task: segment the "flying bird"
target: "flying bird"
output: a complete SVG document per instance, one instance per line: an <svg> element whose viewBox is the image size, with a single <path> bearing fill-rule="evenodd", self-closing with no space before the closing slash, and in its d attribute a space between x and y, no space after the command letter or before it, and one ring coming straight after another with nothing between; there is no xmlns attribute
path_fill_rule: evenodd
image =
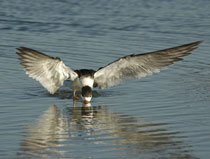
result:
<svg viewBox="0 0 210 159"><path fill-rule="evenodd" d="M122 57L111 63L97 70L87 69L74 70L69 67L67 67L59 57L52 57L45 54L29 48L23 47L17 48L18 52L20 63L24 68L27 74L34 79L40 82L42 86L48 90L50 94L54 94L63 84L65 80L70 79L72 80L73 97L74 101L79 99L76 95L76 91L80 91L82 100L86 105L91 101L92 97L92 89L95 87L102 89L116 85L128 80L144 77L153 73L154 72L158 72L162 69L166 68L170 65L177 61L183 60L181 57L191 54L190 52L195 49L202 41L195 42L175 47L157 51L140 54L133 54L126 56Z"/></svg>

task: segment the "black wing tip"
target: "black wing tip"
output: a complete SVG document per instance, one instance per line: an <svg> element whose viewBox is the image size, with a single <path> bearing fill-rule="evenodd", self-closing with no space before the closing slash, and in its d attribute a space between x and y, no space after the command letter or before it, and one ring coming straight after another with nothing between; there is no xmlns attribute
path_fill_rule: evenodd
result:
<svg viewBox="0 0 210 159"><path fill-rule="evenodd" d="M203 40L199 40L201 41L198 41L190 43L185 44L171 48L167 48L170 49L181 48L185 48L183 47L188 48L192 48L196 49L197 47L195 46L198 46L201 42L202 44Z"/></svg>
<svg viewBox="0 0 210 159"><path fill-rule="evenodd" d="M25 50L30 48L24 47L20 46L22 47L15 48L20 51Z"/></svg>
<svg viewBox="0 0 210 159"><path fill-rule="evenodd" d="M19 51L20 52L16 52L16 54L22 57L22 55L26 53L26 51L32 51L34 50L24 47L19 47L15 49Z"/></svg>
<svg viewBox="0 0 210 159"><path fill-rule="evenodd" d="M190 52L198 48L198 45L202 43L203 41L204 40L193 42L192 43L186 44L180 47L186 47L187 50L186 53L190 54ZM186 55L185 54L185 56L186 56Z"/></svg>
<svg viewBox="0 0 210 159"><path fill-rule="evenodd" d="M22 53L18 52L15 53L20 56L21 56Z"/></svg>
<svg viewBox="0 0 210 159"><path fill-rule="evenodd" d="M28 51L34 52L38 52L38 51L25 47L20 47L16 48L16 49L21 52Z"/></svg>
<svg viewBox="0 0 210 159"><path fill-rule="evenodd" d="M20 52L16 52L16 54L20 56L22 59L24 55L27 48L23 47L18 47L20 48L15 48Z"/></svg>
<svg viewBox="0 0 210 159"><path fill-rule="evenodd" d="M194 43L198 45L199 44L205 41L203 40L198 41L194 42Z"/></svg>
<svg viewBox="0 0 210 159"><path fill-rule="evenodd" d="M184 45L188 45L192 47L196 46L202 43L204 41L202 40L194 42L187 44Z"/></svg>
<svg viewBox="0 0 210 159"><path fill-rule="evenodd" d="M56 59L60 61L62 60L58 57L55 58L45 54L36 50L25 47L17 47L19 48L15 48L20 52L17 52L15 53L22 57L22 55L28 54L29 56L29 54L32 55L32 54L36 56L41 56L53 59Z"/></svg>

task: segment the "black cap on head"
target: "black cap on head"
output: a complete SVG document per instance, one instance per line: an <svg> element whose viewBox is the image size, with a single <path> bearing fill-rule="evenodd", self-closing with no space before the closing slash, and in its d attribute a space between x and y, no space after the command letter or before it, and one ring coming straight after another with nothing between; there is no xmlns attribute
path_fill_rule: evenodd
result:
<svg viewBox="0 0 210 159"><path fill-rule="evenodd" d="M92 91L91 87L87 86L83 86L85 87L82 87L82 96L85 97L92 97Z"/></svg>

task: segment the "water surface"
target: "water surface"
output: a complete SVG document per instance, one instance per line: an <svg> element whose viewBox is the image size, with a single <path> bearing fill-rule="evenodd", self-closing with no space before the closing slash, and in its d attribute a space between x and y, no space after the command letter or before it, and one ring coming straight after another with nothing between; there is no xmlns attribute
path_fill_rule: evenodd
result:
<svg viewBox="0 0 210 159"><path fill-rule="evenodd" d="M0 95L0 158L6 159L17 158L97 158L156 158L203 158L210 157L209 149L210 145L210 110L209 103L210 79L209 62L210 22L209 1L198 1L192 0L186 1L176 0L172 2L162 0L154 1L134 0L128 1L122 0L106 1L84 0L58 1L54 0L50 1L2 0L0 4L0 73L1 77L0 84L1 88ZM132 81L104 90L95 90L91 107L83 107L81 102L72 103L72 92L69 87L70 81L66 82L64 86L54 95L50 95L38 82L28 77L24 72L18 61L15 48L22 46L33 48L52 56L61 58L65 64L74 69L86 68L97 69L123 56L134 53L142 53L167 48L200 40L205 40L190 56L184 57L184 61L179 62L158 74L137 80Z"/></svg>

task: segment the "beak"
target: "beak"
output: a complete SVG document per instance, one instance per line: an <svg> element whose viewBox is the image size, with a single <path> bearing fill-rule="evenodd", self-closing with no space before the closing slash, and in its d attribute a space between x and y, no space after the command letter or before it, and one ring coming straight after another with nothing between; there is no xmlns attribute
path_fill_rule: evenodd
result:
<svg viewBox="0 0 210 159"><path fill-rule="evenodd" d="M83 102L84 104L88 104L90 102L88 100L84 100Z"/></svg>
<svg viewBox="0 0 210 159"><path fill-rule="evenodd" d="M86 104L90 103L92 97L84 97L82 96L83 103Z"/></svg>

